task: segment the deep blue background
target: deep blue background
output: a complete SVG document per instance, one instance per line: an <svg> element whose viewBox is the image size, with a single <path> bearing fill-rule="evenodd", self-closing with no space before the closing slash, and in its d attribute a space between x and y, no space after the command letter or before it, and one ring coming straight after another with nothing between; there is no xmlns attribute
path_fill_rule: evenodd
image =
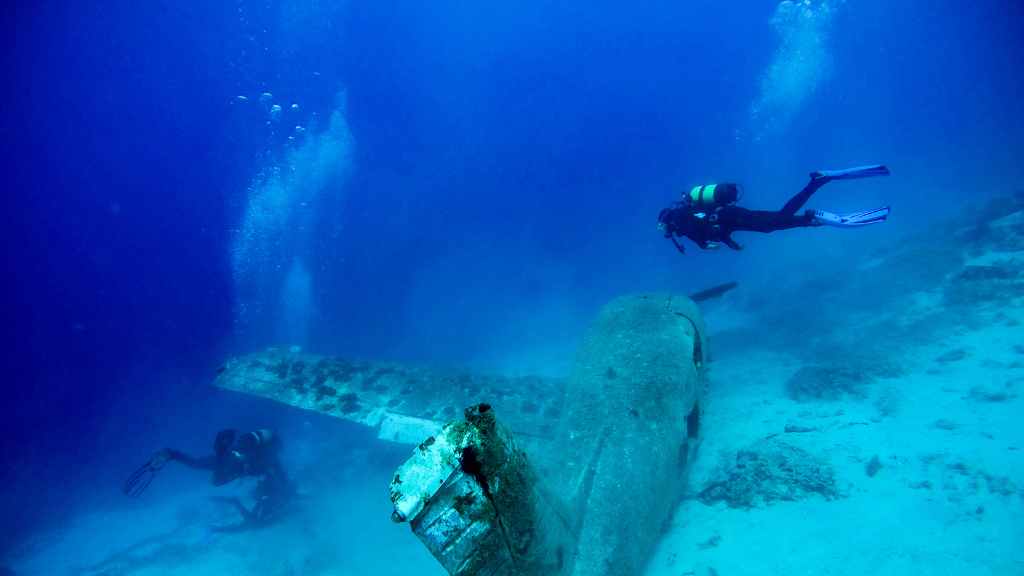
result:
<svg viewBox="0 0 1024 576"><path fill-rule="evenodd" d="M348 118L357 143L354 175L321 220L343 234L317 236L316 349L361 356L471 362L500 344L525 345L548 339L570 342L599 303L624 290L689 289L786 265L787 259L828 249L830 240L806 243L814 231L746 240L752 246L744 253L678 256L653 230L656 212L685 186L722 179L744 181L751 206L779 205L813 168L884 160L894 168L894 178L817 200L823 208L850 209L890 200L897 211L888 227L864 236L879 242L1017 183L1022 171L1020 3L849 2L835 17L830 40L834 70L785 131L755 143L749 136L749 108L778 41L769 25L775 3L656 2L627 7L618 2L484 2L382 0L335 6L239 3L37 2L15 7L5 23L4 52L9 81L4 100L4 251L8 309L0 470L4 518L14 518L19 532L71 505L79 482L113 450L142 454L153 445L152 432L173 418L206 437L217 425L188 419L223 409L227 401L208 390L211 371L237 346L232 337L232 283L228 252L250 180L282 144L233 99L269 90L311 112L327 115L339 88L348 92ZM515 323L551 306L570 309L546 322Z"/></svg>

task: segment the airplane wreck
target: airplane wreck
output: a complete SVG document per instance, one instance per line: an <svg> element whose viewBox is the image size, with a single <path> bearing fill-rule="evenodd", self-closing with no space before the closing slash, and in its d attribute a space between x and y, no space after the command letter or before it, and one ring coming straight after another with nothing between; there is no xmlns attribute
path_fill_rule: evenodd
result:
<svg viewBox="0 0 1024 576"><path fill-rule="evenodd" d="M666 522L683 496L689 465L695 456L701 437L700 417L707 386L705 367L709 347L703 320L694 299L676 295L630 295L614 300L603 307L582 340L571 375L566 379L532 377L514 378L385 363L354 362L274 349L228 361L214 382L217 386L358 422L375 428L382 439L416 445L410 458L395 472L389 489L395 522L406 522L448 573L457 576L633 576L641 574Z"/></svg>

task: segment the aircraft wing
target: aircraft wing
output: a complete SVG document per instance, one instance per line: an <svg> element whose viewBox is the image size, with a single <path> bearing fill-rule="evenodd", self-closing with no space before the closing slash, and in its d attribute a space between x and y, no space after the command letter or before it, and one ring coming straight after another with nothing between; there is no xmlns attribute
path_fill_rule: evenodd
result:
<svg viewBox="0 0 1024 576"><path fill-rule="evenodd" d="M509 377L476 374L456 369L421 367L392 363L355 361L272 348L262 352L231 358L219 370L213 385L221 388L266 398L303 409L316 411L377 428L379 438L400 443L417 444L438 431L444 423L459 418L466 407L481 403L490 403L502 416L503 421L516 435L543 439L553 435L562 411L565 380L533 376Z"/></svg>

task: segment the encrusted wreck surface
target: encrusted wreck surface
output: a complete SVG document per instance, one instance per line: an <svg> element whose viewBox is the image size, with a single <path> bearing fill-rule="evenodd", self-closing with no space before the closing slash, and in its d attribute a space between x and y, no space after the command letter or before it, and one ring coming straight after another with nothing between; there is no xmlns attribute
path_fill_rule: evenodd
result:
<svg viewBox="0 0 1024 576"><path fill-rule="evenodd" d="M631 576L641 574L664 526L684 492L690 462L696 453L700 432L700 412L705 392L704 362L709 348L701 314L692 299L668 295L643 295L618 298L604 307L584 338L566 394L565 416L554 444L565 460L554 480L562 493L575 495L572 500L580 531L572 576Z"/></svg>
<svg viewBox="0 0 1024 576"><path fill-rule="evenodd" d="M568 563L574 540L570 520L558 513L558 504L542 488L541 482L526 454L498 421L490 405L482 404L466 409L465 419L448 423L439 434L428 438L414 450L412 457L396 471L390 486L390 495L395 508L393 519L400 522L409 521L415 534L452 576L548 576L560 573Z"/></svg>
<svg viewBox="0 0 1024 576"><path fill-rule="evenodd" d="M459 576L635 576L642 572L663 528L684 493L688 469L700 441L700 412L705 389L704 365L708 346L701 317L692 299L667 295L643 295L619 298L604 307L586 335L578 353L575 369L565 388L564 415L551 441L520 451L498 426L488 433L468 410L466 421L449 423L439 435L426 441L400 469L391 485L396 520L410 522L415 532L450 573ZM535 462L546 462L546 473L534 475Z"/></svg>
<svg viewBox="0 0 1024 576"><path fill-rule="evenodd" d="M487 401L501 411L503 423L519 436L546 437L553 433L562 408L565 380L537 377L508 377L476 374L461 370L412 366L385 362L361 362L272 348L265 351L231 359L222 368L214 383L218 387L272 399L290 405L357 422L377 429L382 439L415 445L439 429L443 423L459 417L467 406Z"/></svg>
<svg viewBox="0 0 1024 576"><path fill-rule="evenodd" d="M449 573L461 576L539 575L550 576L635 576L641 574L668 518L683 495L689 467L699 444L708 344L702 318L695 303L685 296L641 295L618 298L604 307L582 342L572 375L567 381L542 378L508 378L385 363L361 363L274 349L231 360L223 367L215 385L377 427L382 438L419 445L391 482L396 521L407 521ZM457 417L470 405L464 421Z"/></svg>

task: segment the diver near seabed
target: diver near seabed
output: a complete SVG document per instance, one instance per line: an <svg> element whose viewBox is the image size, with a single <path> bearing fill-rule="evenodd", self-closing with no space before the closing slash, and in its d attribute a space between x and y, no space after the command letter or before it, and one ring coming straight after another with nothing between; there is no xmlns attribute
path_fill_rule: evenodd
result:
<svg viewBox="0 0 1024 576"><path fill-rule="evenodd" d="M250 510L236 498L223 499L238 510L244 521L239 525L217 528L221 530L238 530L268 523L278 517L284 507L295 495L295 490L279 460L280 440L273 431L262 429L239 435L236 430L227 429L219 432L214 441L214 454L202 457L194 457L174 449L164 449L155 453L150 460L134 472L123 485L123 492L130 497L137 497L145 491L157 473L170 461L177 461L188 467L212 472L211 482L216 486L221 486L244 477L257 477L259 481L253 492L255 503Z"/></svg>
<svg viewBox="0 0 1024 576"><path fill-rule="evenodd" d="M812 172L808 184L778 211L751 210L735 205L739 197L739 187L734 183L723 183L695 187L683 195L683 199L660 212L658 219L658 229L675 245L679 252L685 253L684 248L675 237L686 237L703 249L712 249L724 244L735 250L741 250L742 246L732 239L731 234L742 230L765 233L800 227L810 227L826 225L845 228L858 227L885 221L891 211L889 206L871 210L841 215L819 210L808 210L797 216L798 211L819 188L834 180L845 180L890 175L888 168L883 165L869 165L841 170Z"/></svg>

